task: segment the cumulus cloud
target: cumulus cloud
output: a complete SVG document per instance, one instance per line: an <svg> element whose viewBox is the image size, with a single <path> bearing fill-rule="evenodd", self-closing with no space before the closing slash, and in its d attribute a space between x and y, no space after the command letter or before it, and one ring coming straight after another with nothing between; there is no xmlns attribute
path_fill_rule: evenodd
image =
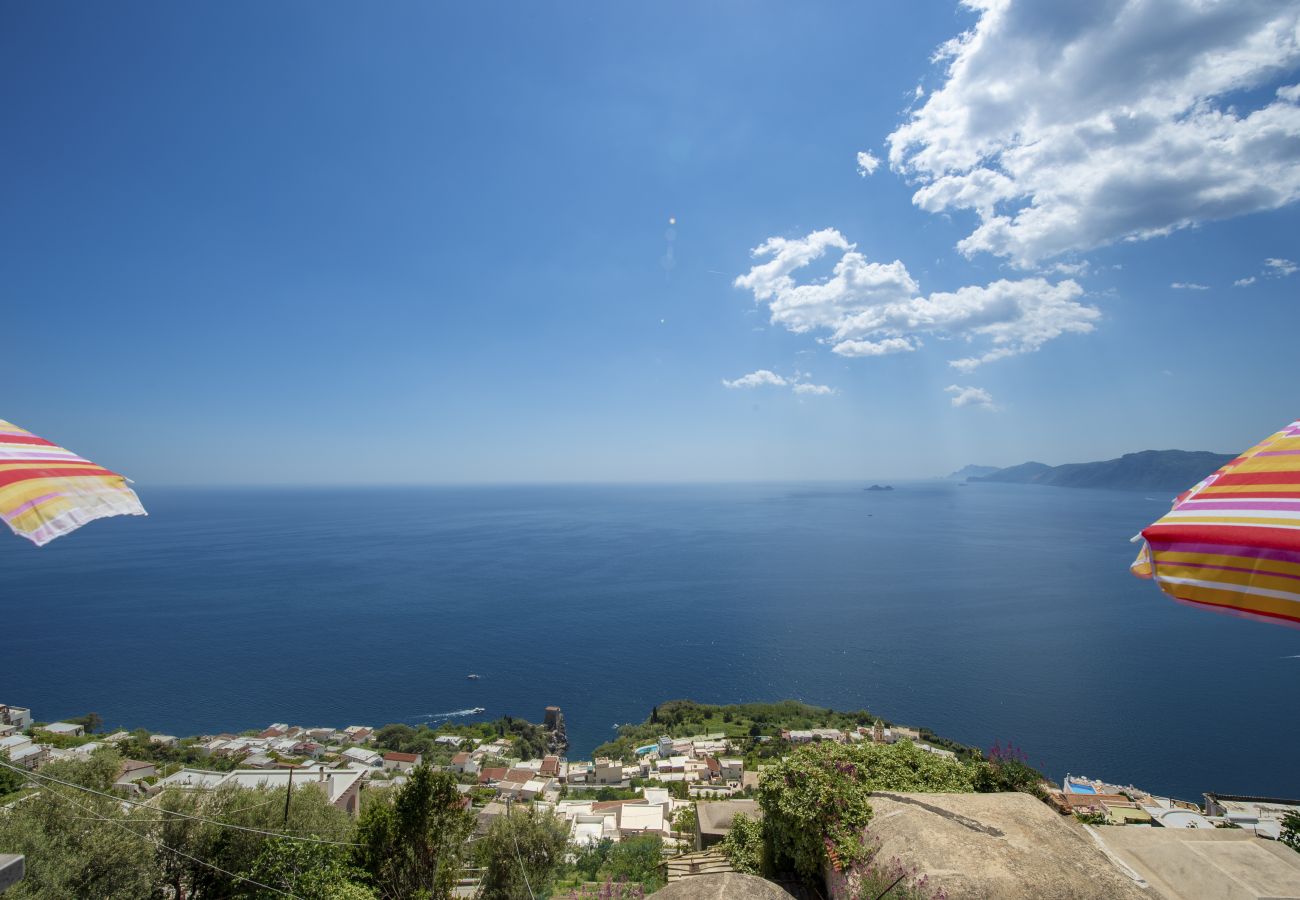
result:
<svg viewBox="0 0 1300 900"><path fill-rule="evenodd" d="M1256 280L1256 276L1252 276L1243 278L1234 281L1234 287L1245 287L1253 284Z"/></svg>
<svg viewBox="0 0 1300 900"><path fill-rule="evenodd" d="M751 252L757 261L749 272L736 278L734 285L751 291L756 302L768 306L771 322L797 334L820 331L835 353L848 357L879 356L916 350L924 333L988 345L985 351L950 363L961 371L969 371L986 362L1033 351L1062 334L1091 332L1100 312L1078 301L1084 291L1073 279L1052 283L1042 277L997 281L985 286L966 286L952 292L939 292L924 296L902 262L872 263L836 229L824 229L800 238L770 238ZM829 278L798 282L797 273L829 252L840 253Z"/></svg>
<svg viewBox="0 0 1300 900"><path fill-rule="evenodd" d="M881 160L868 151L859 151L857 154L857 171L860 176L865 177L872 175L876 170L880 164Z"/></svg>
<svg viewBox="0 0 1300 900"><path fill-rule="evenodd" d="M990 394L984 389L971 386L961 386L954 384L945 388L945 392L953 395L951 399L951 405L956 408L971 406L988 410L995 410L996 407Z"/></svg>
<svg viewBox="0 0 1300 900"><path fill-rule="evenodd" d="M859 357L880 356L893 353L914 351L921 342L907 339L894 337L877 341L857 340L850 340L842 341L834 345L833 352L846 357Z"/></svg>
<svg viewBox="0 0 1300 900"><path fill-rule="evenodd" d="M1209 290L1209 286L1202 284L1191 282L1171 282L1170 287L1174 289L1202 291Z"/></svg>
<svg viewBox="0 0 1300 900"><path fill-rule="evenodd" d="M753 389L763 387L788 387L796 394L802 396L830 396L836 393L835 389L826 385L815 384L807 381L808 373L796 372L795 376L788 378L766 369L761 369L732 380L723 379L721 384L730 389Z"/></svg>
<svg viewBox="0 0 1300 900"><path fill-rule="evenodd" d="M731 389L751 389L763 386L786 386L788 383L786 379L770 370L761 369L733 380L722 379L723 385Z"/></svg>
<svg viewBox="0 0 1300 900"><path fill-rule="evenodd" d="M1300 84L1283 85L1262 102L1245 92L1290 80L1300 64L1300 7L1291 0L1252 0L1236 3L1189 0L1114 0L1069 4L1048 0L962 0L979 15L974 27L943 45L937 57L945 67L945 81L888 137L890 165L918 183L912 202L930 212L973 210L979 223L957 246L967 256L986 251L1027 269L1062 253L1089 249L1122 240L1141 240L1207 221L1281 207L1300 199Z"/></svg>
<svg viewBox="0 0 1300 900"><path fill-rule="evenodd" d="M1265 265L1267 269L1267 274L1273 275L1277 277L1285 277L1290 275L1300 269L1294 261L1286 259L1274 258L1265 259Z"/></svg>

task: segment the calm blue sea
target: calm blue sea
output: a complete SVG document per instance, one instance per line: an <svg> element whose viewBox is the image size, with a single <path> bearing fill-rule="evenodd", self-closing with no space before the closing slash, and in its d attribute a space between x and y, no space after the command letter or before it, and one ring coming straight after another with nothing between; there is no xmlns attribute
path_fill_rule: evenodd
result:
<svg viewBox="0 0 1300 900"><path fill-rule="evenodd" d="M576 758L607 737L615 723L642 720L656 702L682 697L718 703L795 698L840 709L860 707L982 747L1011 740L1054 777L1082 773L1195 799L1204 791L1300 797L1300 632L1183 608L1128 574L1131 535L1167 509L1169 497L1109 491L926 482L872 494L859 485L595 486L306 490L141 489L151 518L100 521L39 551L13 536L0 541L0 701L25 705L47 721L95 710L109 723L183 734L261 727L273 721L338 725L403 721L474 706L537 720L548 703L564 707Z"/></svg>

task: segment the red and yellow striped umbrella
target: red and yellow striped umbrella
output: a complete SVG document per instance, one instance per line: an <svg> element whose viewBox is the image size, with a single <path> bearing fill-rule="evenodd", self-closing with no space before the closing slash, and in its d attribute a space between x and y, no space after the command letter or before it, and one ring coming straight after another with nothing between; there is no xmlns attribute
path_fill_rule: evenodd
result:
<svg viewBox="0 0 1300 900"><path fill-rule="evenodd" d="M1162 590L1182 603L1259 620L1300 627L1300 420L1275 433L1176 498L1172 510L1140 533L1146 544L1131 567L1139 577L1153 578Z"/></svg>
<svg viewBox="0 0 1300 900"><path fill-rule="evenodd" d="M110 516L147 514L136 495L127 485L127 479L6 421L0 419L0 515L13 531L40 546L93 520Z"/></svg>

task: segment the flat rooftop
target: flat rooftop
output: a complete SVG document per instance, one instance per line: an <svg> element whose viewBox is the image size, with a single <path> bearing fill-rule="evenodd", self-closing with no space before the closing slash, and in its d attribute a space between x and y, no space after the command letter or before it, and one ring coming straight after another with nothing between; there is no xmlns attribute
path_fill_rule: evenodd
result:
<svg viewBox="0 0 1300 900"><path fill-rule="evenodd" d="M1108 850L1142 876L1161 897L1174 900L1300 900L1300 854L1277 842L1254 837L1250 832L1236 829L1098 827L1093 830Z"/></svg>
<svg viewBox="0 0 1300 900"><path fill-rule="evenodd" d="M1046 900L1053 897L1074 900L1153 900L1152 894L1118 866L1078 822L1055 811L1031 795L1019 793L981 794L880 793L870 797L875 813L867 831L880 842L879 854L883 859L895 858L927 875L935 888L942 888L950 900L997 898L1004 900Z"/></svg>

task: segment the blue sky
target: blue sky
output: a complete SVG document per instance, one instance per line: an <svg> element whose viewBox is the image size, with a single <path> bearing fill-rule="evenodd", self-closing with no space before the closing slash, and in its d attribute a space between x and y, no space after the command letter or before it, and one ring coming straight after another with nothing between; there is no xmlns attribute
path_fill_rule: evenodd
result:
<svg viewBox="0 0 1300 900"><path fill-rule="evenodd" d="M978 3L384 4L7 4L0 13L1 299L12 364L1 415L148 484L598 481L925 477L967 464L1084 461L1147 448L1239 450L1297 416L1293 358L1300 249L1300 61L1294 4L1215 5L1115 0L1061 12L1057 3Z"/></svg>

